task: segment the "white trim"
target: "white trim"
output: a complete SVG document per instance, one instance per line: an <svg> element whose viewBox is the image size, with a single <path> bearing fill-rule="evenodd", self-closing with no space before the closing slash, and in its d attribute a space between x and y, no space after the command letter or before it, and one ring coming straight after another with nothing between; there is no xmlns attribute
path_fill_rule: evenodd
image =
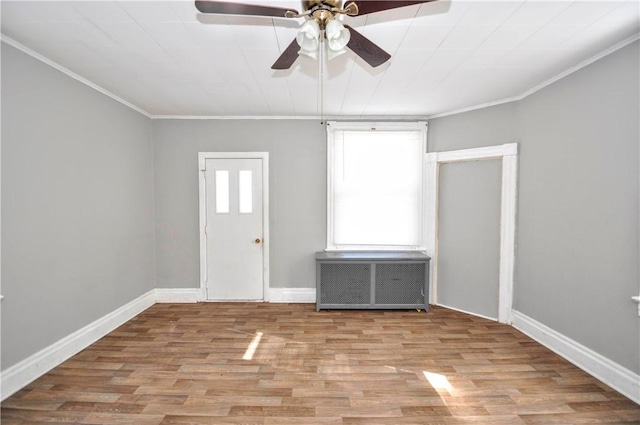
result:
<svg viewBox="0 0 640 425"><path fill-rule="evenodd" d="M233 115L227 116L213 116L191 115L153 115L151 118L155 120L315 120L321 120L321 116L279 116L241 115L237 116Z"/></svg>
<svg viewBox="0 0 640 425"><path fill-rule="evenodd" d="M529 317L523 313L513 310L513 326L519 330L588 373L640 405L640 376L566 336Z"/></svg>
<svg viewBox="0 0 640 425"><path fill-rule="evenodd" d="M426 121L427 117L423 115L418 116L406 115L391 115L379 116L375 115L369 116L333 116L305 115L301 116L297 115L288 116L282 115L266 116L268 115L240 115L218 116L196 115L152 115L150 119L159 120L309 120L326 122L334 120L336 121L347 122L351 121L358 122L365 120L367 121L386 122L400 122L405 121L409 122Z"/></svg>
<svg viewBox="0 0 640 425"><path fill-rule="evenodd" d="M45 57L5 35L0 33L0 40L49 66L66 75L110 98L135 111L151 119L153 116L144 110L127 101L105 89L64 67L56 62Z"/></svg>
<svg viewBox="0 0 640 425"><path fill-rule="evenodd" d="M198 157L199 192L199 234L200 274L200 290L204 293L204 297L206 300L206 282L208 281L207 268L207 251L206 234L207 220L206 207L207 203L206 186L206 158L199 152Z"/></svg>
<svg viewBox="0 0 640 425"><path fill-rule="evenodd" d="M121 307L45 348L3 371L1 375L1 400L4 400L31 382L95 342L145 310L155 304L155 291L151 290Z"/></svg>
<svg viewBox="0 0 640 425"><path fill-rule="evenodd" d="M522 100L532 94L585 67L615 52L640 39L640 32L591 57L575 66L516 96L467 107L430 115L410 116L323 116L318 115L306 116L215 116L189 115L154 115L132 104L90 81L76 74L59 64L41 55L1 33L0 40L12 46L69 76L151 119L166 120L178 119L183 120L317 120L325 121L334 120L348 121L353 120L358 121L367 120L420 121L449 116Z"/></svg>
<svg viewBox="0 0 640 425"><path fill-rule="evenodd" d="M316 288L270 288L270 302L275 303L316 303Z"/></svg>
<svg viewBox="0 0 640 425"><path fill-rule="evenodd" d="M425 129L427 125L427 121L373 121L369 120L365 121L360 120L358 121L347 121L342 120L338 121L328 121L326 125L334 130L359 130L363 131L372 130L389 131L400 130L398 131L407 130L412 130L421 131Z"/></svg>
<svg viewBox="0 0 640 425"><path fill-rule="evenodd" d="M334 225L333 214L333 198L332 193L334 192L334 188L332 174L332 170L335 159L334 158L334 133L328 130L333 123L332 121L327 123L326 130L327 140L327 152L326 175L326 221L326 233L325 250L327 250L333 246Z"/></svg>
<svg viewBox="0 0 640 425"><path fill-rule="evenodd" d="M454 151L440 152L433 152L432 161L440 163L444 163L472 161L491 159L499 159L508 155L517 155L517 143L511 143L502 145L474 148Z"/></svg>
<svg viewBox="0 0 640 425"><path fill-rule="evenodd" d="M206 285L208 276L207 269L206 236L206 189L205 172L207 159L262 159L262 191L263 245L263 298L259 301L269 301L270 297L270 252L269 248L270 244L269 219L269 152L198 152L199 188L199 224L200 246L200 290L206 300Z"/></svg>
<svg viewBox="0 0 640 425"><path fill-rule="evenodd" d="M499 100L468 107L431 115L428 116L428 119L440 118L458 114L482 109L503 104L519 101L537 92L574 73L611 54L627 46L640 39L640 33L638 33L604 50L576 65L558 74L518 95Z"/></svg>
<svg viewBox="0 0 640 425"><path fill-rule="evenodd" d="M562 79L611 54L623 48L640 39L640 33L638 33L608 48L589 58L575 66L568 69L519 95L517 100L521 100Z"/></svg>
<svg viewBox="0 0 640 425"><path fill-rule="evenodd" d="M154 291L155 301L158 303L196 303L200 301L204 301L203 294L200 288L156 288Z"/></svg>
<svg viewBox="0 0 640 425"><path fill-rule="evenodd" d="M487 108L515 102L524 99L520 95L511 97L495 101L488 102L480 104L444 112L431 115L428 116L428 120L456 115L463 113L470 112Z"/></svg>
<svg viewBox="0 0 640 425"><path fill-rule="evenodd" d="M194 302L193 295L199 293L198 288L155 288L123 306L49 346L2 372L1 377L2 401L44 374L133 318L157 302ZM640 376L588 348L542 324L520 312L514 310L512 314L514 327L634 401L640 405ZM272 288L272 303L315 303L316 288ZM449 309L493 320L492 318L467 312L453 307L442 306ZM635 301L640 302L640 297L633 297Z"/></svg>
<svg viewBox="0 0 640 425"><path fill-rule="evenodd" d="M515 267L516 210L518 165L517 144L511 144L513 152L505 153L502 159L501 209L500 218L500 253L499 276L499 322L510 324L512 322L513 294Z"/></svg>
<svg viewBox="0 0 640 425"><path fill-rule="evenodd" d="M430 282L430 303L438 304L437 290L438 274L438 234L437 230L438 214L439 168L441 164L446 163L493 159L502 159L501 208L500 231L499 298L498 322L510 324L512 319L513 288L515 255L515 235L517 184L517 172L518 150L517 143L511 143L502 145L446 152L436 152L427 154L429 193L427 212L427 218L435 220L430 225L426 251L432 258Z"/></svg>
<svg viewBox="0 0 640 425"><path fill-rule="evenodd" d="M436 248L438 241L437 225L438 219L438 211L437 204L439 197L438 189L439 169L434 154L430 154L425 155L426 169L425 167L426 177L425 217L426 229L426 246L425 251L430 258L429 277L429 303L435 304L437 301L437 288L433 283L437 281L437 271L435 265L438 259Z"/></svg>

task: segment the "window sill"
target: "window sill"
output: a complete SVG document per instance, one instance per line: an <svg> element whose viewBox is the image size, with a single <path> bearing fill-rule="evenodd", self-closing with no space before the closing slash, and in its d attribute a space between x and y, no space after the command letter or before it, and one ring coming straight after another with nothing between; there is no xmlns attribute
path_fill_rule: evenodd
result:
<svg viewBox="0 0 640 425"><path fill-rule="evenodd" d="M326 252L347 252L356 251L360 252L364 251L385 252L425 252L427 248L400 248L378 247L349 247L347 248L327 248L323 250Z"/></svg>

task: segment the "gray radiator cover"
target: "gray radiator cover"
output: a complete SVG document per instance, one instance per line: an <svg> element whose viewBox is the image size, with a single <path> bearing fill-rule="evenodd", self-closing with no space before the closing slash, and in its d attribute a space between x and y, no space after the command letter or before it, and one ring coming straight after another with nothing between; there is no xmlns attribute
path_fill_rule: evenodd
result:
<svg viewBox="0 0 640 425"><path fill-rule="evenodd" d="M316 305L317 309L421 309L428 310L428 292L429 258L425 253L413 252L351 251L347 252L316 252L316 274L317 296Z"/></svg>

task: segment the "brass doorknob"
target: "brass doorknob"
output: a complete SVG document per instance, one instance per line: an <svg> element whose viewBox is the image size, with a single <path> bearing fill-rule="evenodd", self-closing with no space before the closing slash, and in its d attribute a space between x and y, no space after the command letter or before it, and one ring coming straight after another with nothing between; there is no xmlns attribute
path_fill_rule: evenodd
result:
<svg viewBox="0 0 640 425"><path fill-rule="evenodd" d="M256 238L254 242L257 244L261 243L261 239L260 238Z"/></svg>

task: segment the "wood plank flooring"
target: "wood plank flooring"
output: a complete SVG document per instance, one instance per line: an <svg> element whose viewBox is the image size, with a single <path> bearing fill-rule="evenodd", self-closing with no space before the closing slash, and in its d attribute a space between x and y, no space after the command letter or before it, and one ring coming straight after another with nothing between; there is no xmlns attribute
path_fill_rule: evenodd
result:
<svg viewBox="0 0 640 425"><path fill-rule="evenodd" d="M639 406L509 326L434 306L429 313L412 311L316 311L312 304L205 303L201 304L157 304L1 403L2 424L80 423L85 424L184 425L208 424L311 425L345 424L434 425L481 424L485 425L640 424Z"/></svg>

